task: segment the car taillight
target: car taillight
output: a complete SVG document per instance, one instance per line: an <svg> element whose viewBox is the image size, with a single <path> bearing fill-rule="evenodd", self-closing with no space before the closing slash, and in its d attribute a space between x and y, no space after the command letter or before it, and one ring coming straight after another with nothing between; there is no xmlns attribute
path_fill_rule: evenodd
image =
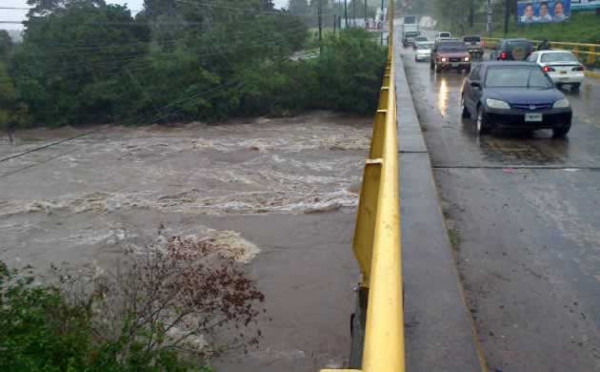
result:
<svg viewBox="0 0 600 372"><path fill-rule="evenodd" d="M551 72L555 71L555 69L549 66L544 66L543 68L544 72Z"/></svg>
<svg viewBox="0 0 600 372"><path fill-rule="evenodd" d="M501 59L507 59L507 52L505 51L503 51L500 56Z"/></svg>
<svg viewBox="0 0 600 372"><path fill-rule="evenodd" d="M579 67L575 67L571 70L574 71L584 71L585 67L584 69L584 66L577 66Z"/></svg>

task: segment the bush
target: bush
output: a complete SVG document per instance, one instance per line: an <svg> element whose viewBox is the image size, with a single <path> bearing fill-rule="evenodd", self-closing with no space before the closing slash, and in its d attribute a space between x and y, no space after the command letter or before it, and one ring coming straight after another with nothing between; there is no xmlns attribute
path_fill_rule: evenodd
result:
<svg viewBox="0 0 600 372"><path fill-rule="evenodd" d="M324 39L323 52L318 58L295 62L288 59L263 62L240 71L240 80L244 82L243 91L240 106L242 114L286 114L308 109L328 109L365 114L371 114L375 111L381 86L386 58L386 49L374 42L371 33L361 29L350 29L338 35L330 35Z"/></svg>
<svg viewBox="0 0 600 372"><path fill-rule="evenodd" d="M373 114L377 105L377 100L381 86L386 59L386 50L373 41L372 34L362 29L352 28L341 33L339 37L329 37L325 39L323 50L316 67L319 81L319 89L315 96L319 98L316 103L318 107L365 114Z"/></svg>
<svg viewBox="0 0 600 372"><path fill-rule="evenodd" d="M263 11L255 1L244 0L234 7L226 0L214 0L222 6L200 7L185 2L163 9L163 2L146 2L145 9L134 18L126 7L105 4L96 0L70 0L58 8L54 2L37 2L41 16L30 17L24 35L24 41L10 53L10 75L5 78L5 94L0 92L0 101L11 101L10 120L31 121L37 124L52 125L117 122L134 124L224 119L236 115L286 114L313 108L337 110L372 114L375 108L385 62L385 50L372 40L373 34L360 29L345 30L338 35L326 34L320 58L304 61L292 61L290 55L306 46L307 29L302 20L284 11ZM0 121L8 122L8 113L0 110ZM0 44L0 51L11 48L8 43ZM0 64L0 78L6 75Z"/></svg>
<svg viewBox="0 0 600 372"><path fill-rule="evenodd" d="M264 296L233 259L219 253L225 248L207 240L195 241L174 236L168 238L161 234L158 241L141 252L130 252L126 267L97 277L91 274L65 275L63 270L55 269L59 279L57 283L43 285L35 282L31 269L15 270L0 262L0 364L0 371L187 371L191 370L210 371L206 364L215 356L230 350L256 346L261 335L259 330L253 334L248 332L263 310L261 306Z"/></svg>

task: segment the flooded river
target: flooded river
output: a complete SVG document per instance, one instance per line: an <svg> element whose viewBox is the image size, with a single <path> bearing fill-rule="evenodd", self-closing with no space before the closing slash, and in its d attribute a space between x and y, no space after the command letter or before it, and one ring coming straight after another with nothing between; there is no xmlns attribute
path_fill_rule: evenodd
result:
<svg viewBox="0 0 600 372"><path fill-rule="evenodd" d="M346 360L349 346L348 323L354 299L352 289L359 276L350 249L362 167L370 141L370 118L344 116L326 112L318 112L292 118L241 120L215 125L197 123L176 126L64 128L55 130L39 129L19 132L14 146L2 138L0 145L0 258L10 264L32 264L38 268L61 262L106 266L119 259L126 247L142 245L155 238L158 227L164 223L169 233L215 238L242 252L239 259L247 264L267 298L267 307L272 320L263 326L265 338L259 349L248 354L216 363L219 371L307 371L326 366L341 366Z"/></svg>

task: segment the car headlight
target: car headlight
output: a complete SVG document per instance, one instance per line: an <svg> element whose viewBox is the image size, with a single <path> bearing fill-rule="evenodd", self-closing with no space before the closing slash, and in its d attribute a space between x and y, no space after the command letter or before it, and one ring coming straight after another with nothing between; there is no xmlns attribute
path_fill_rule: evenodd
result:
<svg viewBox="0 0 600 372"><path fill-rule="evenodd" d="M486 103L487 107L495 109L510 109L510 106L505 102L501 100L493 99L488 99L490 98L486 99Z"/></svg>
<svg viewBox="0 0 600 372"><path fill-rule="evenodd" d="M446 62L447 60L447 58L443 57L441 59L442 62Z"/></svg>
<svg viewBox="0 0 600 372"><path fill-rule="evenodd" d="M570 103L569 103L568 99L564 98L559 100L554 103L553 108L566 108L570 107Z"/></svg>
<svg viewBox="0 0 600 372"><path fill-rule="evenodd" d="M466 62L468 62L470 60L469 57L465 57L464 60Z"/></svg>

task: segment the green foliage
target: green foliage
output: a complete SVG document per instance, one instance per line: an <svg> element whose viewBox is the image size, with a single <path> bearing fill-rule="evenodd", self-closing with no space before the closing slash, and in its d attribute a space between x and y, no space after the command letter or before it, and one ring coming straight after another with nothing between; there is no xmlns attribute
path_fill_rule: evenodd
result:
<svg viewBox="0 0 600 372"><path fill-rule="evenodd" d="M26 104L18 99L13 80L11 76L9 75L6 63L0 59L0 130L6 130L10 131L17 127L22 127L28 124L30 120Z"/></svg>
<svg viewBox="0 0 600 372"><path fill-rule="evenodd" d="M9 57L13 47L13 43L11 38L9 34L6 30L0 30L0 61L7 61Z"/></svg>
<svg viewBox="0 0 600 372"><path fill-rule="evenodd" d="M379 91L381 86L386 57L386 49L374 43L370 33L361 29L350 29L341 33L339 37L331 37L326 39L322 54L318 61L317 68L320 88L317 93L318 99L317 103L320 107L360 113L371 113L375 110Z"/></svg>
<svg viewBox="0 0 600 372"><path fill-rule="evenodd" d="M325 34L323 55L315 60L294 63L289 56L306 47L308 32L304 19L283 11L274 10L270 1L240 0L214 0L210 8L191 1L145 0L145 9L134 18L126 7L105 4L103 0L30 0L36 9L28 21L23 42L10 53L9 76L5 66L0 65L3 86L0 90L3 110L0 115L4 127L24 124L30 121L43 125L54 125L115 122L136 124L141 123L223 119L233 115L284 114L310 108L334 109L365 113L374 108L384 63L384 50L369 40L370 34L362 30L349 30L339 35ZM324 1L324 6L332 8L333 2Z"/></svg>
<svg viewBox="0 0 600 372"><path fill-rule="evenodd" d="M8 268L0 260L0 330L0 369L8 371L61 371L80 370L88 364L88 353L91 343L89 329L90 311L84 306L66 304L59 291L55 288L36 285L30 273L26 271L20 272Z"/></svg>
<svg viewBox="0 0 600 372"><path fill-rule="evenodd" d="M148 247L146 255L129 256L127 271L111 270L110 275L98 276L93 273L73 276L53 267L59 282L44 285L36 281L30 268L12 269L0 260L0 371L56 372L70 371L125 372L193 371L210 372L214 370L205 363L212 356L218 355L225 350L257 345L261 334L247 336L247 329L261 313L264 296L232 258L217 258L214 253L224 248L209 241L193 241L171 236L162 248Z"/></svg>
<svg viewBox="0 0 600 372"><path fill-rule="evenodd" d="M135 24L129 11L123 7L114 5L97 7L87 2L73 2L75 4L63 10L58 10L44 17L34 18L28 21L23 44L17 49L13 65L15 80L22 99L30 106L35 121L43 123L54 124L105 122L118 120L120 113L117 109L124 90L131 85L123 82L129 80L125 73L125 67L135 64L138 59L143 57L148 47L144 42L148 40L149 34L146 26Z"/></svg>
<svg viewBox="0 0 600 372"><path fill-rule="evenodd" d="M299 62L284 60L273 63L259 63L242 70L240 80L244 81L242 100L243 114L262 114L266 113L287 114L310 108L329 109L365 114L373 113L376 108L377 99L381 86L386 57L386 50L372 41L371 33L360 29L349 29L337 35L328 35L324 41L323 51L320 57Z"/></svg>

